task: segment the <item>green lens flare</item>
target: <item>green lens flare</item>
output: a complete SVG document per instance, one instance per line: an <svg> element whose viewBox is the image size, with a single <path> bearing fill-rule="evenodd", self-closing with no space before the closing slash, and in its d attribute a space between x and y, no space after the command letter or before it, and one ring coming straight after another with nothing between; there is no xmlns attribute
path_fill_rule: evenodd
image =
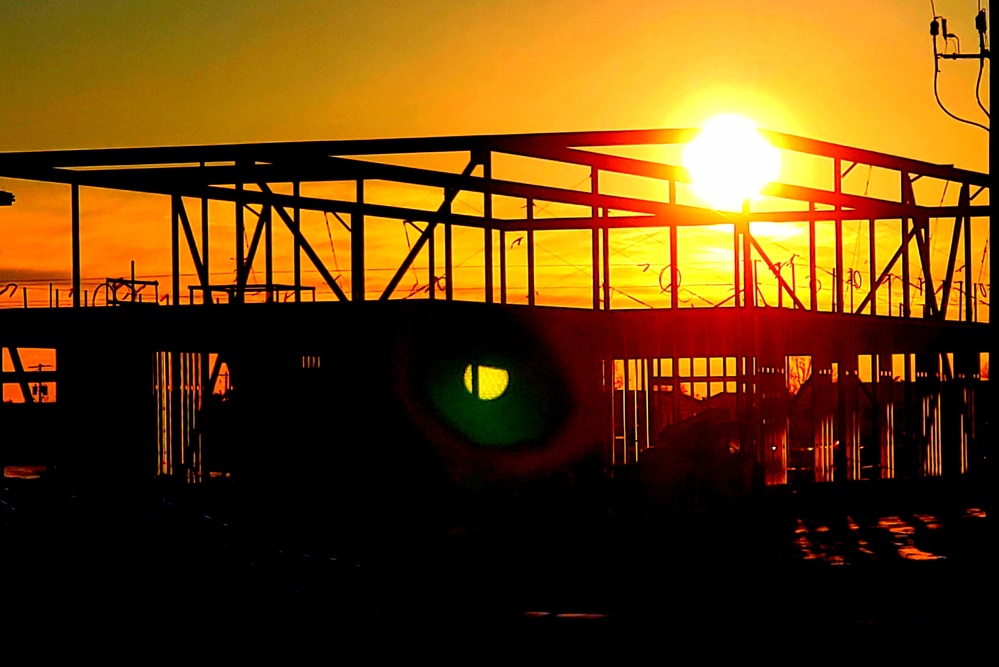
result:
<svg viewBox="0 0 999 667"><path fill-rule="evenodd" d="M465 369L463 376L464 385L468 393L484 401L495 400L504 394L509 384L509 372L505 369L489 366L469 364Z"/></svg>
<svg viewBox="0 0 999 667"><path fill-rule="evenodd" d="M413 334L410 349L408 376L411 382L410 395L422 405L425 417L432 419L470 446L520 449L544 446L562 427L570 412L573 394L566 384L557 356L550 351L546 341L517 318L507 313L481 312L474 308L467 308L476 316L460 313L443 320L438 316L426 321L418 321L409 327Z"/></svg>

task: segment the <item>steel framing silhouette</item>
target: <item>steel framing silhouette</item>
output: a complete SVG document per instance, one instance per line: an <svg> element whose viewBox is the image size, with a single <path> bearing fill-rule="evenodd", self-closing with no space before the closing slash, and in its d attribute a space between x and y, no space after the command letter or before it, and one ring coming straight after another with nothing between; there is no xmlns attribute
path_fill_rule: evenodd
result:
<svg viewBox="0 0 999 667"><path fill-rule="evenodd" d="M338 302L397 301L400 283L421 256L428 262L426 301L455 301L453 229L482 230L482 307L524 308L509 305L507 234L525 235L528 318L550 321L554 338L565 322L595 332L608 408L604 444L614 465L637 462L663 425L687 416L682 399L694 395L693 383L716 384L732 395L743 442L770 483L788 482L792 447L788 419L797 398L784 392L790 357L810 356L813 421L811 478L819 480L896 476L894 457L902 433L918 441L913 475L963 474L975 465L969 447L987 426L973 396L986 390L981 368L991 346L987 293L966 268L958 280L959 263L972 267L972 230L990 229L989 175L775 132L763 133L777 148L823 160L829 188L772 183L763 192L783 205L776 210L729 213L678 203L677 186L688 179L683 167L610 153L622 147L654 147L687 143L697 130L677 129L51 151L0 154L0 176L67 185L71 187L72 307L0 311L0 342L13 359L13 370L3 372L3 381L23 388L36 381L86 382L69 377L77 368L31 373L19 362L18 347L72 347L59 327L93 327L108 335L132 316L86 308L81 275L81 188L99 188L167 196L171 214L171 307L133 317L167 331L187 325L203 333L213 324L246 321L232 310L257 291L276 306L282 291L294 298L280 307L294 310L311 288L303 283L303 255ZM159 414L177 431L160 448L173 463L159 469L201 479L195 416L219 375L222 357L211 367L203 350L221 346L188 334L149 334L146 346L157 352L157 382L175 390ZM612 308L611 229L660 228L669 230L665 308ZM589 231L589 306L581 309L536 309L535 233L553 230ZM679 287L684 254L678 234L684 227L730 225L732 257L730 299L713 308L683 307ZM808 223L809 283L803 288L787 279L751 231L753 222ZM416 226L420 234L375 300L370 298L365 242L380 234L372 218L401 220ZM335 214L350 231L349 289L343 288L302 231L302 210ZM208 201L233 204L235 281L213 284L209 264ZM492 175L497 156L513 156L589 170L588 188L577 190L540 184L528 174L502 180ZM844 295L853 271L844 264L843 221L868 221L868 293L854 306ZM440 199L435 209L371 202L365 194L373 181L431 188ZM826 309L818 297L816 224L832 224L835 231L832 297ZM843 179L857 167L887 172L898 185L897 198L846 192ZM608 174L642 177L661 184L662 199L614 194L602 184ZM274 280L273 226L283 227L293 240L293 281L285 285ZM914 182L930 178L958 191L957 205L917 203ZM460 153L465 164L461 172L396 164L402 156ZM303 182L353 182L353 199L301 196ZM891 312L879 312L878 293L889 290L893 269L901 270L901 303ZM780 308L758 297L758 262L776 282ZM452 210L459 192L483 195L483 211L475 216ZM181 257L188 255L197 276L187 306L182 300ZM523 217L500 217L494 213L494 197L522 203ZM576 216L535 217L536 206L551 203L573 207ZM931 241L946 244L947 265L941 272L931 259ZM201 200L201 230L196 230L186 210L190 199ZM942 240L933 235L938 220L954 221ZM264 283L249 281L263 253ZM878 257L878 240L891 242L890 258ZM861 417L857 395L869 402L871 417ZM100 364L80 364L90 380ZM708 370L692 371L698 358ZM189 397L180 386L198 386ZM338 306L323 304L323 317Z"/></svg>

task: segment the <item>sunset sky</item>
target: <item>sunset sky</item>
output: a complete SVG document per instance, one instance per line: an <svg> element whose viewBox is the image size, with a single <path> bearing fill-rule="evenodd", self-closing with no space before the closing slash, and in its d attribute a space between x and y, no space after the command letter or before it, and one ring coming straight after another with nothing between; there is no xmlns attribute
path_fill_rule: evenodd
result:
<svg viewBox="0 0 999 667"><path fill-rule="evenodd" d="M682 2L665 0L566 1L512 0L380 2L163 0L56 2L9 0L0 14L0 151L506 133L694 127L720 112L740 112L768 129L979 171L988 171L988 133L948 118L934 100L930 0L803 2L799 0ZM84 190L84 282L127 274L130 260L136 259L142 275L160 276L169 263L169 207L161 199ZM0 209L0 283L66 281L69 273L69 195L67 186L43 186L0 178L0 188L16 193L16 205ZM974 99L978 61L942 62L939 94L954 114L988 124ZM935 0L935 10L960 38L963 52L978 51L973 19L981 4L974 0ZM988 107L990 72L987 67L980 92Z"/></svg>

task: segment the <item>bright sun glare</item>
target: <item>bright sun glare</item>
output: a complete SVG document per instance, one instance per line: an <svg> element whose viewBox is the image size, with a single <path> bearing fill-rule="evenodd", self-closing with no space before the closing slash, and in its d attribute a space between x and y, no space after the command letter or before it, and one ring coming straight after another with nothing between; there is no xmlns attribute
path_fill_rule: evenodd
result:
<svg viewBox="0 0 999 667"><path fill-rule="evenodd" d="M504 394L509 384L509 372L505 369L482 365L474 365L470 364L466 368L463 375L463 382L466 389L469 393L483 401L495 400Z"/></svg>
<svg viewBox="0 0 999 667"><path fill-rule="evenodd" d="M768 183L777 179L780 174L780 152L765 140L753 122L742 116L734 114L718 115L706 122L697 137L687 145L683 157L684 164L690 175L694 192L711 207L722 210L741 210L744 200L754 200L759 198L761 189Z"/></svg>

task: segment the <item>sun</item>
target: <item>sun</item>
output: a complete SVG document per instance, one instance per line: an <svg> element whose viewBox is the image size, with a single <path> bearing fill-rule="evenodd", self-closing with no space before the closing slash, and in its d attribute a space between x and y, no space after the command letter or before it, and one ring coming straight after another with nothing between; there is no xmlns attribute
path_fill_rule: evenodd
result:
<svg viewBox="0 0 999 667"><path fill-rule="evenodd" d="M690 176L694 193L711 207L720 210L741 210L744 201L758 199L762 188L780 176L780 155L778 150L766 141L752 121L738 114L723 114L708 120L696 138L687 145L683 155L683 162Z"/></svg>

